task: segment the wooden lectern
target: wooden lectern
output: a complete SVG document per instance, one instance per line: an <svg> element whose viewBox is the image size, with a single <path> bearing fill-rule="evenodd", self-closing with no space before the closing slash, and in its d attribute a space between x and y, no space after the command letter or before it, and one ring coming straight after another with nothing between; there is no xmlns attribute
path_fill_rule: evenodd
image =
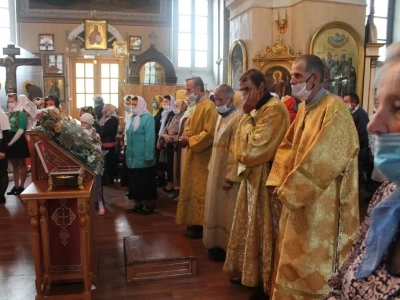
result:
<svg viewBox="0 0 400 300"><path fill-rule="evenodd" d="M20 196L27 201L27 208L30 219L32 245L36 278L35 282L37 294L35 299L82 299L87 300L91 299L91 285L96 282L97 270L95 247L94 214L94 207L96 186L95 173L79 160L52 141L44 137L39 131L26 132L29 137L29 147L31 155L32 182ZM68 187L55 187L48 192L48 177L46 173L35 144L40 141L44 149L42 153L52 166L65 167L84 167L84 175L83 190L73 186Z"/></svg>

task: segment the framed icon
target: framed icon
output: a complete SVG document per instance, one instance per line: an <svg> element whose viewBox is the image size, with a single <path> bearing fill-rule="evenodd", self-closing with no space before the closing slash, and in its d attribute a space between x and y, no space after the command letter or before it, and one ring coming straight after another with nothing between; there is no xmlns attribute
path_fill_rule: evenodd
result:
<svg viewBox="0 0 400 300"><path fill-rule="evenodd" d="M107 48L107 21L105 20L85 20L85 49L92 50L106 50Z"/></svg>
<svg viewBox="0 0 400 300"><path fill-rule="evenodd" d="M324 87L332 93L341 96L354 92L361 96L362 92L364 59L364 43L356 30L347 23L337 21L326 24L316 32L312 39L310 46L310 53L314 54L320 57L324 64L325 73L324 76Z"/></svg>
<svg viewBox="0 0 400 300"><path fill-rule="evenodd" d="M55 95L61 100L59 101L65 101L65 77L63 76L44 76L44 96Z"/></svg>
<svg viewBox="0 0 400 300"><path fill-rule="evenodd" d="M124 41L114 41L113 45L114 55L115 57L124 58L128 56L129 54L127 48L127 43Z"/></svg>
<svg viewBox="0 0 400 300"><path fill-rule="evenodd" d="M39 50L42 51L54 51L54 34L39 34Z"/></svg>
<svg viewBox="0 0 400 300"><path fill-rule="evenodd" d="M44 74L47 74L60 75L64 73L64 55L60 53L56 53L52 54L43 54L42 57L42 65Z"/></svg>
<svg viewBox="0 0 400 300"><path fill-rule="evenodd" d="M229 52L228 67L228 84L231 85L234 90L239 90L239 79L243 72L247 70L247 54L245 45L242 40L235 40L232 44Z"/></svg>
<svg viewBox="0 0 400 300"><path fill-rule="evenodd" d="M141 36L129 36L129 50L141 50Z"/></svg>

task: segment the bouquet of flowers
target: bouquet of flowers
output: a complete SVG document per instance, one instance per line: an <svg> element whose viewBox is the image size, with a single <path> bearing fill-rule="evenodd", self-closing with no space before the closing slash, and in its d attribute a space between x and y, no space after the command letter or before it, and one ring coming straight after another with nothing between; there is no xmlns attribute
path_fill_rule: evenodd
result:
<svg viewBox="0 0 400 300"><path fill-rule="evenodd" d="M81 161L98 174L102 174L104 169L104 159L101 152L96 148L96 144L100 144L100 141L91 137L87 131L67 115L60 112L57 108L52 109L47 109L40 113L39 125L36 129L40 131L48 138L54 141Z"/></svg>

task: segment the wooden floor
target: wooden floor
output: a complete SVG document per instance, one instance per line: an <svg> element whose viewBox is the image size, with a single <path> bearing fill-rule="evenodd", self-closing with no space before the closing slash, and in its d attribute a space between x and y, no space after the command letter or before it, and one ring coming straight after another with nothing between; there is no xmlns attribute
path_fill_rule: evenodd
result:
<svg viewBox="0 0 400 300"><path fill-rule="evenodd" d="M185 227L176 225L174 217L177 202L165 196L161 196L157 205L157 211L151 215L145 216L125 213L126 208L132 205L125 197L126 190L119 187L119 183L104 189L106 201L106 215L101 217L96 216L97 232L98 282L93 290L92 299L104 300L145 299L157 300L166 299L248 299L253 292L251 288L231 285L228 280L229 276L222 272L222 264L208 260L207 254L201 240L187 240L197 258L197 275L180 277L169 279L161 279L129 283L125 281L123 250L123 237L151 232L171 232L185 234ZM7 203L0 206L0 300L25 300L34 299L36 293L34 283L35 278L30 240L30 228L25 203L16 196L7 196ZM9 189L14 185L12 180ZM161 191L158 195L164 195Z"/></svg>

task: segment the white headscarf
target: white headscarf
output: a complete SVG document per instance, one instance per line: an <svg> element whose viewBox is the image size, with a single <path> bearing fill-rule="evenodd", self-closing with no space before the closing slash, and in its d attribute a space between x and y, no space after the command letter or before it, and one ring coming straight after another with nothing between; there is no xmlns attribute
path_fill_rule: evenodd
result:
<svg viewBox="0 0 400 300"><path fill-rule="evenodd" d="M129 118L126 125L127 127L125 128L129 128L130 124L132 121L133 118L133 131L136 131L140 124L140 117L146 113L150 113L149 112L146 107L146 103L144 99L140 96L136 96L138 99L138 103L136 107L132 109L132 118Z"/></svg>
<svg viewBox="0 0 400 300"><path fill-rule="evenodd" d="M168 114L173 111L174 106L175 102L175 98L171 95L169 95L171 99L170 100L169 108L166 110L165 108L161 114L161 126L158 135L161 136L164 134L165 126L166 126L167 118Z"/></svg>
<svg viewBox="0 0 400 300"><path fill-rule="evenodd" d="M23 107L24 104L30 100L23 94L21 94L17 96L17 100L16 105L12 110L9 110L13 112L22 111Z"/></svg>
<svg viewBox="0 0 400 300"><path fill-rule="evenodd" d="M36 105L33 102L30 101L26 102L22 109L27 112L30 116L28 117L27 128L29 130L33 128L36 121L37 109Z"/></svg>

